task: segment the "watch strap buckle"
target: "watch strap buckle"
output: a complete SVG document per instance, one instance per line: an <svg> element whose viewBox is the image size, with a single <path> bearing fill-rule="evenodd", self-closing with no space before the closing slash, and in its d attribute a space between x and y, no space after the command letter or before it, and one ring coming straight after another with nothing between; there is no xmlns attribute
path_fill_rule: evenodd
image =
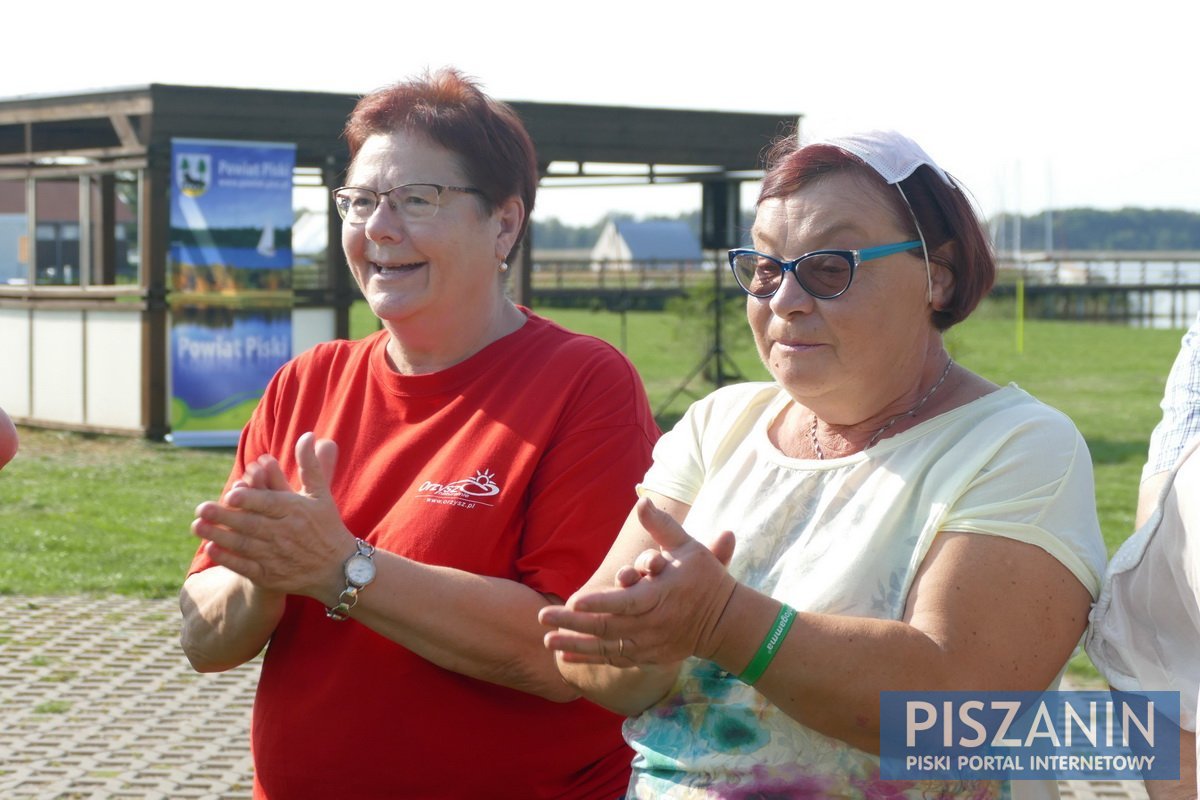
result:
<svg viewBox="0 0 1200 800"><path fill-rule="evenodd" d="M358 603L358 588L353 586L347 586L339 595L337 604L331 607L326 608L326 613L327 617L335 621L344 621L349 618L349 612Z"/></svg>

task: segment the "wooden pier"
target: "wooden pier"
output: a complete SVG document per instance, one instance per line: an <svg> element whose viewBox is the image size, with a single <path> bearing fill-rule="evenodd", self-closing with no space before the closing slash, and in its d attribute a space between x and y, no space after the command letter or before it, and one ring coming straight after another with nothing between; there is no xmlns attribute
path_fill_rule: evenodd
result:
<svg viewBox="0 0 1200 800"><path fill-rule="evenodd" d="M1033 318L1111 322L1146 327L1187 328L1200 309L1200 252L1064 251L1047 253L1001 254L997 283L991 295L995 297L1014 297L1019 285L1024 293L1026 316Z"/></svg>

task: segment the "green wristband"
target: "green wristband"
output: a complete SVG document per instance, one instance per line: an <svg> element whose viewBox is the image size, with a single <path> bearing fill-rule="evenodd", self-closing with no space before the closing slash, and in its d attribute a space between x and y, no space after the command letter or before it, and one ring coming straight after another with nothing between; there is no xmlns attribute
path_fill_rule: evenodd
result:
<svg viewBox="0 0 1200 800"><path fill-rule="evenodd" d="M744 671L738 676L740 680L748 685L753 685L762 675L775 656L794 621L797 612L785 603L781 608L770 630L757 651Z"/></svg>

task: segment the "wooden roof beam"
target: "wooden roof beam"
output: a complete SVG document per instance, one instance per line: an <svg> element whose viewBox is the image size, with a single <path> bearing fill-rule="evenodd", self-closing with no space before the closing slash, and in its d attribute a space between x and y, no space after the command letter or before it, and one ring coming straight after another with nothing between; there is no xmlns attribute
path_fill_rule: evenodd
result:
<svg viewBox="0 0 1200 800"><path fill-rule="evenodd" d="M128 115L119 113L111 113L109 118L118 137L124 148L128 150L141 149L143 147L131 123Z"/></svg>
<svg viewBox="0 0 1200 800"><path fill-rule="evenodd" d="M0 125L7 124L58 122L79 119L107 118L113 115L122 115L126 117L148 115L152 110L152 100L148 96L121 100L66 102L50 105L43 102L36 105L23 105L18 102L10 104L0 103Z"/></svg>
<svg viewBox="0 0 1200 800"><path fill-rule="evenodd" d="M29 164L34 167L39 162L44 162L49 159L63 158L84 159L116 159L126 157L136 157L145 155L145 148L140 146L132 147L121 147L75 149L4 154L0 154L0 164Z"/></svg>

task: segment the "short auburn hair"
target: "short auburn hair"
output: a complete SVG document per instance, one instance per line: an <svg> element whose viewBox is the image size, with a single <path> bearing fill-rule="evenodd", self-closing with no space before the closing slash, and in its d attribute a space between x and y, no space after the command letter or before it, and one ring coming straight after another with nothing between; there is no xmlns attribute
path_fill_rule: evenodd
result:
<svg viewBox="0 0 1200 800"><path fill-rule="evenodd" d="M455 155L471 185L481 192L483 205L489 213L505 200L515 196L523 201L525 216L511 252L516 250L527 231L533 210L539 178L536 153L532 140L515 111L505 103L493 99L481 91L477 83L453 68L444 68L420 77L381 88L361 98L349 117L343 133L348 145L352 164L367 137L379 134L385 135L398 131L420 134Z"/></svg>
<svg viewBox="0 0 1200 800"><path fill-rule="evenodd" d="M991 289L995 279L996 264L989 238L967 195L958 185L950 186L931 168L923 164L899 183L904 197L877 172L858 157L830 144L801 145L794 134L778 139L764 155L765 174L757 203L770 199L785 198L806 186L835 173L851 172L879 188L881 196L914 240L920 238L913 223L914 216L923 234L930 261L949 268L954 277L953 297L946 307L932 311L932 324L941 332L966 318ZM905 196L912 211L904 203Z"/></svg>

